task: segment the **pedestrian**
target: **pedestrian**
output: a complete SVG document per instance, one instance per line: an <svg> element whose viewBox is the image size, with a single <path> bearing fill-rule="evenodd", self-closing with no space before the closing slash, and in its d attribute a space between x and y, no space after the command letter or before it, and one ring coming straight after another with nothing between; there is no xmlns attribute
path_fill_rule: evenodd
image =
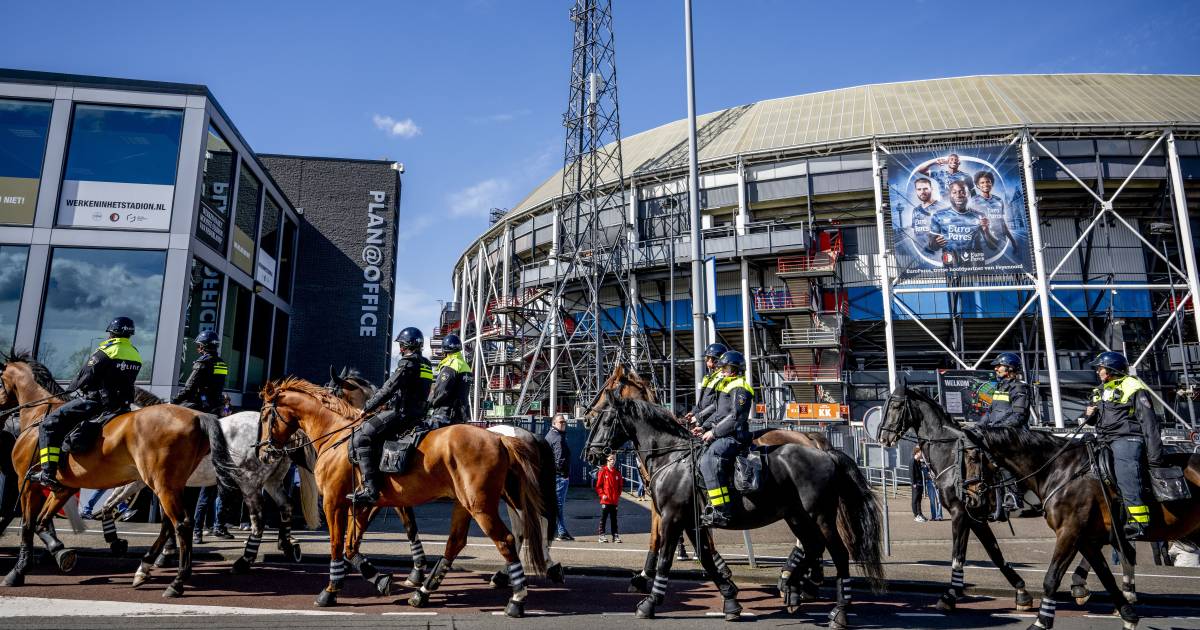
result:
<svg viewBox="0 0 1200 630"><path fill-rule="evenodd" d="M912 453L912 459L909 466L910 472L911 494L911 509L915 522L926 522L927 520L923 514L921 506L922 499L924 498L924 474L921 462L923 455L919 446L915 446Z"/></svg>
<svg viewBox="0 0 1200 630"><path fill-rule="evenodd" d="M605 530L606 521L611 521L612 543L622 543L618 528L618 507L624 480L616 464L616 455L610 453L607 457L605 465L598 470L595 489L599 497L601 508L600 521L598 531L600 543L610 542Z"/></svg>
<svg viewBox="0 0 1200 630"><path fill-rule="evenodd" d="M930 516L928 520L939 521L943 520L942 507L940 501L940 495L935 482L935 477L932 473L922 450L918 447L914 447L913 458L910 468L913 479L913 501L912 506L914 513L914 521L919 522L927 521L920 512L921 489L928 498L930 509ZM921 481L918 486L918 477Z"/></svg>
<svg viewBox="0 0 1200 630"><path fill-rule="evenodd" d="M109 492L105 489L96 489L98 490L93 490L87 502L85 503L80 516L86 520L95 520L94 511L102 498Z"/></svg>
<svg viewBox="0 0 1200 630"><path fill-rule="evenodd" d="M568 531L565 524L565 506L569 485L571 452L566 440L566 416L560 413L555 415L551 424L551 429L546 433L546 438L553 452L556 475L556 495L558 507L558 515L557 530L555 540L562 541L570 541L575 540Z"/></svg>

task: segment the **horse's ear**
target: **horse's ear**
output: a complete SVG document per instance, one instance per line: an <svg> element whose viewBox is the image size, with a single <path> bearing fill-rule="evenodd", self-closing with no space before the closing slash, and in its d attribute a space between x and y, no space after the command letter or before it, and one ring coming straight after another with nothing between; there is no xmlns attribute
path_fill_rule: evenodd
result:
<svg viewBox="0 0 1200 630"><path fill-rule="evenodd" d="M623 363L619 362L614 366L613 376L619 378L624 377L625 371Z"/></svg>

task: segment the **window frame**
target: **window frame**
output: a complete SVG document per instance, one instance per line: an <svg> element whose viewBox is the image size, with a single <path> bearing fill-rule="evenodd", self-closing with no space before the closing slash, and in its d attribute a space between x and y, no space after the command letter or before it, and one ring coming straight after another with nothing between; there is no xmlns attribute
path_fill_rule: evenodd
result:
<svg viewBox="0 0 1200 630"><path fill-rule="evenodd" d="M234 224L242 153L234 145L227 140L227 136L215 122L216 118L209 118L205 128L202 145L203 150L207 152L208 135L211 130L229 147L233 157L233 162L230 168L230 179L228 191L227 210L224 229L222 235L222 248L216 249L199 237L199 224L202 211L201 207L206 205L203 199L204 173L204 158L201 159L200 172L200 185L202 189L196 203L194 222L191 228L191 237L198 241L212 251L229 259L232 249L231 240L231 230ZM208 208L215 213L216 209Z"/></svg>
<svg viewBox="0 0 1200 630"><path fill-rule="evenodd" d="M0 221L0 226L33 227L36 221L38 205L46 187L42 176L45 170L52 124L53 120L54 101L42 99L26 98L11 96L1 96L0 101L21 102L47 105L49 110L37 175L38 184L37 191L34 201L34 215L28 223L20 223ZM64 172L65 170L65 148L64 150Z"/></svg>

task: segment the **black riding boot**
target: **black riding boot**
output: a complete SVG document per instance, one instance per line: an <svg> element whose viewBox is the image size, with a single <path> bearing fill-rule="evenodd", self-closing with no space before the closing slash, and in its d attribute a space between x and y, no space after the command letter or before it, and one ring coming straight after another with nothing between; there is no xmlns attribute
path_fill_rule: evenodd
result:
<svg viewBox="0 0 1200 630"><path fill-rule="evenodd" d="M376 504L379 499L379 493L374 482L376 472L372 449L358 449L356 453L358 466L361 478L361 485L357 491L346 497L356 504Z"/></svg>
<svg viewBox="0 0 1200 630"><path fill-rule="evenodd" d="M49 461L41 464L40 469L37 473L28 475L30 481L41 485L52 491L64 488L56 479L58 466L58 461Z"/></svg>
<svg viewBox="0 0 1200 630"><path fill-rule="evenodd" d="M728 502L718 506L711 505L707 507L701 515L701 526L720 528L728 526L732 519L732 505Z"/></svg>

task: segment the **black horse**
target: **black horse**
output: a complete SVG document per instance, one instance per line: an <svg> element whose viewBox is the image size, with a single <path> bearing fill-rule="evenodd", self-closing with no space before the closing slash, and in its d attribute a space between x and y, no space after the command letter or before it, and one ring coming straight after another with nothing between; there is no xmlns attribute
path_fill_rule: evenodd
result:
<svg viewBox="0 0 1200 630"><path fill-rule="evenodd" d="M801 543L806 558L819 560L827 548L837 569L836 605L830 614L830 628L847 628L848 606L851 600L849 558L860 562L873 590L882 587L883 571L881 559L879 505L854 461L843 455L790 444L769 451L760 490L734 499L737 507L730 529L760 528L782 519ZM665 549L674 549L684 530L695 526L695 516L703 502L698 490L696 471L697 441L665 411L652 403L610 396L608 407L593 421L584 454L594 464L630 440L650 473L646 484L660 513L659 535ZM712 550L702 543L697 553L708 576L713 580L724 598L723 612L729 621L738 618L742 609L736 599L738 589L732 580L722 575L713 561ZM637 605L636 613L639 618L652 618L665 595L673 554L659 554L652 592ZM840 532L837 523L838 510L846 511L845 529Z"/></svg>
<svg viewBox="0 0 1200 630"><path fill-rule="evenodd" d="M1016 609L1023 611L1031 609L1034 600L1021 577L1006 561L997 540L980 508L985 507L973 498L966 504L960 491L965 478L962 474L964 459L978 456L979 452L963 431L945 415L937 403L917 390L899 388L889 399L880 431L880 441L886 446L894 446L906 430L914 429L921 449L930 465L942 504L950 513L952 530L951 585L938 599L937 608L945 612L952 612L964 592L964 568L969 537L972 533L984 548L990 559L1014 588Z"/></svg>

